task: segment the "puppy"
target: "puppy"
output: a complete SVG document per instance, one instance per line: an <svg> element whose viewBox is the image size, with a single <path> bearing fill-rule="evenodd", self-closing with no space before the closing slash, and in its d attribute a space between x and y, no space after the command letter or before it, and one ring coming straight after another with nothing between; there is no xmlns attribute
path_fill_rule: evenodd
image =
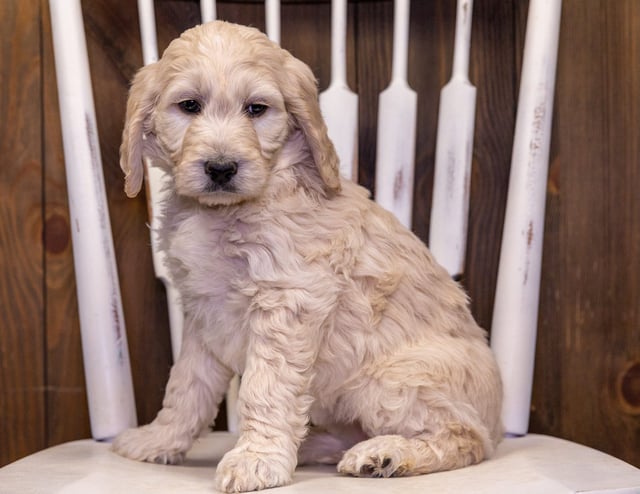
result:
<svg viewBox="0 0 640 494"><path fill-rule="evenodd" d="M216 488L228 492L243 492L288 484L298 463L336 463L339 473L378 477L414 475L463 467L490 457L501 437L501 380L485 334L472 319L465 294L434 260L422 242L370 198L366 190L339 176L337 157L319 110L316 81L310 69L255 29L215 21L189 30L167 48L161 60L140 70L132 83L120 156L127 196L136 196L143 182L143 159L147 157L170 173L172 197L165 205L161 233L172 276L182 295L186 317L181 354L171 371L162 410L151 424L124 432L114 441L113 450L135 460L165 463L179 463L196 438L214 419L233 373L242 375L238 404L241 431L236 446L223 457L216 470Z"/></svg>

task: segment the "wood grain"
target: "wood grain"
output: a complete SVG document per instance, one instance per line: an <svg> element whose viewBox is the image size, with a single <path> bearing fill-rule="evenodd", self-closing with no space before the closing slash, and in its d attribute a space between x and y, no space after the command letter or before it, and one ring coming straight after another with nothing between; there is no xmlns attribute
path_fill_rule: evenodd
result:
<svg viewBox="0 0 640 494"><path fill-rule="evenodd" d="M552 217L545 245L545 265L549 268L543 274L543 293L539 342L533 404L532 429L549 432L599 448L637 465L640 435L639 410L629 405L638 395L638 377L625 375L640 358L640 285L638 256L640 213L640 135L638 103L640 99L640 6L637 2L573 1L564 4L556 103L556 143L551 175L547 218ZM621 393L620 382L626 377L635 383L635 392Z"/></svg>
<svg viewBox="0 0 640 494"><path fill-rule="evenodd" d="M564 0L548 190L538 344L530 430L553 434L593 446L640 466L640 227L640 3L635 0ZM44 446L89 435L54 71L46 0L6 0L0 3L0 109L5 117L0 122L0 307L0 465ZM139 422L149 422L160 407L171 359L164 290L152 273L145 194L131 201L124 196L118 153L129 81L142 63L135 2L120 0L83 0L102 156L133 369ZM479 0L475 1L469 75L478 92L465 286L471 298L472 311L482 326L490 327L506 196L528 1ZM449 0L412 1L409 83L418 93L414 232L427 242L439 91L450 76L456 3ZM391 0L350 0L348 34L349 84L360 95L360 182L371 189L374 183L378 93L390 82L393 6ZM282 7L282 45L311 66L323 90L330 79L330 1L285 0ZM200 22L198 1L164 0L155 2L160 51L183 30ZM264 28L263 1L219 1L218 17Z"/></svg>
<svg viewBox="0 0 640 494"><path fill-rule="evenodd" d="M377 138L378 95L389 83L391 75L391 64L393 17L393 5L389 2L376 2L371 4L356 4L356 10L358 35L356 39L357 67L357 85L352 88L359 96L359 145L358 149L359 163L359 183L375 194L375 165Z"/></svg>
<svg viewBox="0 0 640 494"><path fill-rule="evenodd" d="M2 161L0 168L0 416L0 464L6 463L45 446L44 353L43 310L44 296L42 282L43 273L41 236L42 232L42 190L41 155L42 149L41 100L42 80L40 70L41 56L40 51L39 0L0 3L0 32L3 38L0 48L0 123L0 154Z"/></svg>

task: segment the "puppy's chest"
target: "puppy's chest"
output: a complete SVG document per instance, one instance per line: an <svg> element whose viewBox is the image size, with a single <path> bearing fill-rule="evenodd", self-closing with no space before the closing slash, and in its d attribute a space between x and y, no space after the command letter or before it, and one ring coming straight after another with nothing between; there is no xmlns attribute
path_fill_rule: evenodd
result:
<svg viewBox="0 0 640 494"><path fill-rule="evenodd" d="M294 240L287 231L276 226L221 219L205 211L185 218L171 229L169 241L169 255L172 274L185 301L186 309L205 314L208 320L237 331L246 325L249 311L256 293L262 290L286 288L300 282L297 273L303 263L300 259L305 255L296 246Z"/></svg>
<svg viewBox="0 0 640 494"><path fill-rule="evenodd" d="M241 309L249 303L246 293L251 283L247 262L238 253L237 245L239 238L234 225L217 220L209 214L199 212L174 225L169 237L169 261L173 277L178 286L187 306L191 302L202 304L207 303L210 311L225 312L232 312L230 304L239 305ZM203 310L202 306L196 309Z"/></svg>

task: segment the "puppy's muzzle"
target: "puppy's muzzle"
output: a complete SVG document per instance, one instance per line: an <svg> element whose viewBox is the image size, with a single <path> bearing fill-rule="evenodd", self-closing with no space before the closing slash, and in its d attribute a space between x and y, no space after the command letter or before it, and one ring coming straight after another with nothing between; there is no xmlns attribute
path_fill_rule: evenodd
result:
<svg viewBox="0 0 640 494"><path fill-rule="evenodd" d="M228 184L238 171L238 164L234 161L208 161L204 163L204 170L214 184L221 186Z"/></svg>

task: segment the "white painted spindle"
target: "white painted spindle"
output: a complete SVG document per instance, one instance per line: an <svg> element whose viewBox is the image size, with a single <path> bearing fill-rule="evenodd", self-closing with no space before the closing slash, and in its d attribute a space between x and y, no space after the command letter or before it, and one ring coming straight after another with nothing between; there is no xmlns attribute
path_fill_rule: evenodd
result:
<svg viewBox="0 0 640 494"><path fill-rule="evenodd" d="M417 105L417 94L409 87L407 77L410 0L394 0L394 23L392 73L391 84L380 94L377 137L376 180L375 197L377 202L397 216L401 223L410 228L412 219Z"/></svg>
<svg viewBox="0 0 640 494"><path fill-rule="evenodd" d="M265 0L265 8L266 30L267 36L276 43L280 44L280 21L281 17L280 10L280 0Z"/></svg>
<svg viewBox="0 0 640 494"><path fill-rule="evenodd" d="M459 277L463 274L466 246L468 221L469 191L473 145L476 98L476 88L469 82L468 74L473 2L469 0L458 0L457 8L452 78L441 91L436 149L433 197L430 224L429 246L437 261L445 267L451 276Z"/></svg>
<svg viewBox="0 0 640 494"><path fill-rule="evenodd" d="M534 363L540 286L545 204L558 42L561 10L561 0L530 0L529 8L509 185L491 334L492 346L502 373L505 392L503 419L507 433L515 435L526 434L528 427Z"/></svg>
<svg viewBox="0 0 640 494"><path fill-rule="evenodd" d="M216 0L200 0L201 16L202 23L210 22L215 20L217 16L216 9Z"/></svg>
<svg viewBox="0 0 640 494"><path fill-rule="evenodd" d="M123 430L136 425L135 405L124 319L105 189L80 0L50 0L50 6L58 92L62 129L71 227L84 365L92 434L95 439L111 439Z"/></svg>
<svg viewBox="0 0 640 494"><path fill-rule="evenodd" d="M347 31L347 0L332 0L331 59L331 81L329 87L320 94L319 100L322 113L328 128L328 134L336 149L340 162L341 175L357 182L358 96L349 87L347 81L346 41Z"/></svg>

